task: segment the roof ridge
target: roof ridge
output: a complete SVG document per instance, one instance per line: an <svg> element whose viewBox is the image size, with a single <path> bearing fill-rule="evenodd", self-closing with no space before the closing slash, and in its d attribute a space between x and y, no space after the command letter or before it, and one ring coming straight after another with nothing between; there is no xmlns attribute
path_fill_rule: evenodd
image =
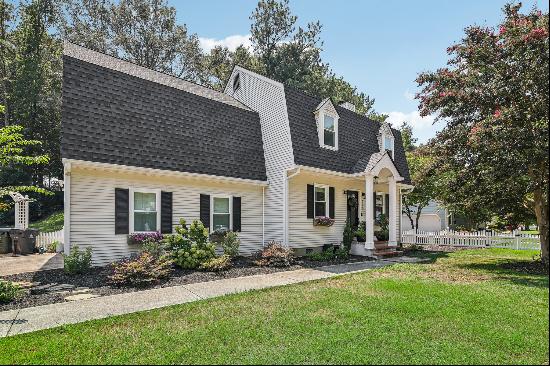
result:
<svg viewBox="0 0 550 366"><path fill-rule="evenodd" d="M64 39L63 48L63 54L76 59L130 75L136 77L163 85L171 87L222 103L243 109L252 111L253 110L228 94L227 94L175 76L148 68L129 61L123 60L119 58L72 43Z"/></svg>

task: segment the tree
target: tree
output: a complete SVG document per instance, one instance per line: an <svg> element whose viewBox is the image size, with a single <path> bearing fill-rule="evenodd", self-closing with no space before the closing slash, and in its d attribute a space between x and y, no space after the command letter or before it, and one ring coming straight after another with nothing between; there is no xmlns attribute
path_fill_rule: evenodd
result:
<svg viewBox="0 0 550 366"><path fill-rule="evenodd" d="M3 125L5 126L9 125L9 115L8 111L9 101L9 95L10 87L13 76L13 70L12 65L14 57L14 51L15 47L11 41L11 32L10 28L15 17L14 10L14 6L8 2L2 1L0 4L0 74L1 82L0 86L2 89L1 94L3 106Z"/></svg>
<svg viewBox="0 0 550 366"><path fill-rule="evenodd" d="M72 42L137 64L157 71L166 73L195 82L203 82L207 77L201 73L202 54L197 35L189 33L185 25L177 24L175 8L168 6L166 0L123 0L116 2L105 0L66 0L61 8L60 27L61 33L64 38Z"/></svg>
<svg viewBox="0 0 550 366"><path fill-rule="evenodd" d="M22 133L23 127L16 125L11 125L0 128L0 168L3 169L13 166L27 166L38 165L47 163L49 159L47 155L31 156L25 153L25 149L31 146L40 145L40 141L25 139ZM31 191L42 193L46 193L45 190L35 186L29 185L24 186L20 185L15 186L2 184L0 187L0 198L5 196L14 191L20 192ZM0 211L5 211L11 206L7 203L0 200ZM5 113L5 107L0 104L0 114Z"/></svg>
<svg viewBox="0 0 550 366"><path fill-rule="evenodd" d="M447 122L446 127L439 133L431 144L434 169L438 169L446 186L440 185L439 189L447 203L456 203L490 213L508 214L524 210L532 198L531 210L535 213L540 231L542 260L548 265L548 174L548 154L549 64L548 15L534 9L525 15L519 12L521 5L508 4L504 8L504 19L498 28L474 26L466 28L464 38L458 43L448 48L450 59L446 68L420 74L416 80L422 88L418 96L421 115L433 114Z"/></svg>
<svg viewBox="0 0 550 366"><path fill-rule="evenodd" d="M401 126L399 128L401 135L404 149L406 153L412 152L416 147L416 142L417 144L418 139L413 136L413 133L412 126L406 122L402 122Z"/></svg>

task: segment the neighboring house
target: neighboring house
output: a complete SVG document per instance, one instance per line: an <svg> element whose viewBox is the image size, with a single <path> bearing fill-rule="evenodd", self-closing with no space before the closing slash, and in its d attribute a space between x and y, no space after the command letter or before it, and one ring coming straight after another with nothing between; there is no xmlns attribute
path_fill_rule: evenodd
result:
<svg viewBox="0 0 550 366"><path fill-rule="evenodd" d="M450 224L450 215L447 209L439 204L434 200L430 200L428 205L422 209L418 224L418 229L421 231L428 231L432 232L445 230L449 228ZM416 207L411 206L413 225L411 225L410 219L404 212L402 215L402 230L411 230L416 223Z"/></svg>
<svg viewBox="0 0 550 366"><path fill-rule="evenodd" d="M400 231L401 191L412 188L400 133L386 124L381 125L355 112L350 104L334 105L331 100L314 97L239 67L235 67L224 93L219 92L71 44L66 43L64 53L62 132L62 154L65 170L65 251L76 245L93 247L93 264L104 264L132 253L137 249L127 243L128 233L144 231L171 233L180 218L201 220L211 231L221 228L240 232L241 254L252 254L270 241L284 243L297 250L315 249L327 244L340 242L347 219L355 225L366 220L366 242L354 247L355 254L372 255L374 251L375 216L382 212L389 214L390 246L397 246ZM328 227L312 225L315 216L331 216L335 225Z"/></svg>

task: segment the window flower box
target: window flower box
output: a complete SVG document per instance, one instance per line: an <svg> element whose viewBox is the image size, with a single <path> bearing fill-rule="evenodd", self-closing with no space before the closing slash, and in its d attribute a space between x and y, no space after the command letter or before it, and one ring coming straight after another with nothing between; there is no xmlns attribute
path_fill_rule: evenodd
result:
<svg viewBox="0 0 550 366"><path fill-rule="evenodd" d="M137 232L139 233L133 233L128 235L128 238L127 243L130 245L138 245L142 244L145 240L150 239L152 239L156 241L159 241L163 239L163 235L159 232L153 232L141 233Z"/></svg>
<svg viewBox="0 0 550 366"><path fill-rule="evenodd" d="M313 225L316 226L324 226L329 227L333 225L335 221L335 220L329 217L325 216L318 216L313 219Z"/></svg>

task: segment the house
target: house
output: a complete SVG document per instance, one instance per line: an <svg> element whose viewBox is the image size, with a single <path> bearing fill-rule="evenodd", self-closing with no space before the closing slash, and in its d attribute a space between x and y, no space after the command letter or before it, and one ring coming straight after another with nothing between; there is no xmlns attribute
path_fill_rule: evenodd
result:
<svg viewBox="0 0 550 366"><path fill-rule="evenodd" d="M418 230L432 232L440 231L449 229L453 221L449 212L448 209L441 205L436 200L430 200L427 206L422 209L418 223ZM411 220L404 212L402 215L402 231L411 230L416 224L416 218L417 216L416 207L410 206L411 217L413 221L414 225L411 225Z"/></svg>
<svg viewBox="0 0 550 366"><path fill-rule="evenodd" d="M354 245L354 254L373 255L375 247L376 216L383 212L389 216L389 246L396 246L399 239L402 192L412 189L400 133L386 124L379 124L355 112L350 104L335 105L331 100L312 96L240 67L235 67L224 93L216 91L66 42L64 49L62 128L62 155L65 172L65 251L76 245L82 247L93 246L93 264L103 264L128 255L137 249L126 242L129 233L147 231L171 232L180 219L200 219L209 230L224 229L238 231L241 241L241 254L252 254L271 241L281 242L301 252L340 242L347 219L354 225L366 220L366 242ZM333 226L313 226L314 217L327 216L334 220Z"/></svg>

